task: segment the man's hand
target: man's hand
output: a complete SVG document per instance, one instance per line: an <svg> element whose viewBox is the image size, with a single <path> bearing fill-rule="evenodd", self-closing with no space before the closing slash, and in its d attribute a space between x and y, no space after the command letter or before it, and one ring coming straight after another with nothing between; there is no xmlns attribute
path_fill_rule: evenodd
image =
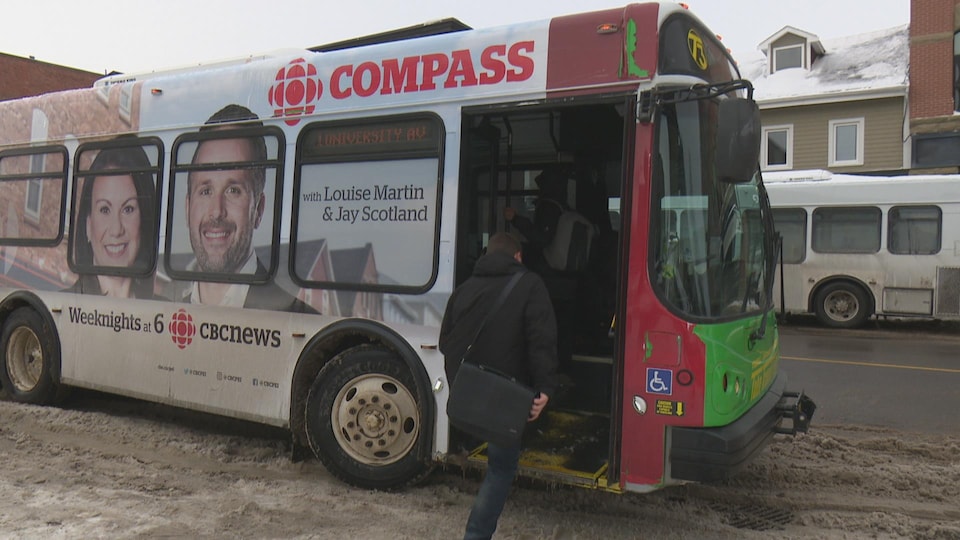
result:
<svg viewBox="0 0 960 540"><path fill-rule="evenodd" d="M538 418L549 400L549 396L543 392L537 394L533 401L531 408L529 417L527 422L532 422Z"/></svg>

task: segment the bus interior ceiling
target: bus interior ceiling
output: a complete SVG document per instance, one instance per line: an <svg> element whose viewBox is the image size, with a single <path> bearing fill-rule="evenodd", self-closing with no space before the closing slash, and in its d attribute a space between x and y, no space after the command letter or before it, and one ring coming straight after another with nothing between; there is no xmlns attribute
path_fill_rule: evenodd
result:
<svg viewBox="0 0 960 540"><path fill-rule="evenodd" d="M503 219L503 209L509 206L532 221L539 192L536 177L548 165L560 165L568 176L565 202L588 219L596 230L587 265L580 271L562 274L560 280L573 285L558 293L552 282L558 278L534 258L530 245L524 241L524 261L531 270L539 272L547 283L558 318L561 358L569 350L570 361L560 361L561 389L552 398L544 417L528 429L520 465L526 476L547 477L561 474L566 481L594 485L607 470L611 447L617 439L611 420L616 376L614 321L619 262L619 221L623 174L624 116L628 103L622 101L576 105L566 104L465 112L463 120L464 131L457 234L456 283L468 278L488 236L498 231L518 232ZM474 452L472 459L482 461L484 456L482 447Z"/></svg>

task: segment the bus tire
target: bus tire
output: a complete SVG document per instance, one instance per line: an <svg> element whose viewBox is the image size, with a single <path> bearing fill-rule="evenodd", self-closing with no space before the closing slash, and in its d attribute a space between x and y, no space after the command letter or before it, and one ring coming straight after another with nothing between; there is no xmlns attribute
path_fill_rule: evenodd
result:
<svg viewBox="0 0 960 540"><path fill-rule="evenodd" d="M429 433L421 425L424 414L417 396L414 379L405 363L392 352L368 345L362 345L342 351L321 369L308 394L305 410L306 434L312 451L332 475L349 484L366 489L392 490L414 484L426 476L432 467L418 458L416 451L420 439Z"/></svg>
<svg viewBox="0 0 960 540"><path fill-rule="evenodd" d="M59 348L52 333L37 311L29 307L20 307L11 313L6 320L0 333L0 352L2 359L0 378L6 396L13 401L42 405L54 404L62 400L66 393L66 388L62 386L54 372L54 367L60 365Z"/></svg>
<svg viewBox="0 0 960 540"><path fill-rule="evenodd" d="M836 328L853 328L861 326L871 314L867 295L861 286L848 282L838 281L826 285L817 292L815 299L815 312L818 319L824 325Z"/></svg>

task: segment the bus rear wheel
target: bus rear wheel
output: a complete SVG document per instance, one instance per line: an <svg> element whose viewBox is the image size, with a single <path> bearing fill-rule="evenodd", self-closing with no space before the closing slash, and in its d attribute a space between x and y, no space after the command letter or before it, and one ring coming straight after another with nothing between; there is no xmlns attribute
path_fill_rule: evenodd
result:
<svg viewBox="0 0 960 540"><path fill-rule="evenodd" d="M12 312L6 320L0 333L0 344L2 355L2 367L0 377L5 394L14 401L42 405L55 403L61 400L65 394L65 390L60 384L53 372L53 367L59 363L58 348L48 326L34 309L27 307L21 307Z"/></svg>
<svg viewBox="0 0 960 540"><path fill-rule="evenodd" d="M421 438L428 434L421 424L423 416L413 377L408 368L395 354L383 349L365 345L349 349L337 355L320 371L308 394L306 409L306 432L311 449L332 474L347 483L363 488L390 490L413 484L430 472L430 466L418 458L416 451Z"/></svg>
<svg viewBox="0 0 960 540"><path fill-rule="evenodd" d="M815 311L817 317L824 325L837 328L853 328L861 326L871 314L866 294L860 286L845 282L834 282L823 287L817 294L815 298Z"/></svg>

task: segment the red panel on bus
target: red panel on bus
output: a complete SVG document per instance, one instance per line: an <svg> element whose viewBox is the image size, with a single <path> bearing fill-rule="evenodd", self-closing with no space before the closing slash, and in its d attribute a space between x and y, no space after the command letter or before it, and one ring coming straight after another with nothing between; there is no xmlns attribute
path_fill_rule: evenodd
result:
<svg viewBox="0 0 960 540"><path fill-rule="evenodd" d="M656 68L658 34L657 30L658 4L629 5L623 9L615 9L555 18L550 23L547 69L547 91L566 88L607 84L652 77ZM600 29L605 25L613 25L617 30L606 33Z"/></svg>
<svg viewBox="0 0 960 540"><path fill-rule="evenodd" d="M692 331L694 325L678 318L667 310L651 288L648 270L648 249L649 219L639 218L631 221L628 267L631 278L628 285L624 330L624 349L623 404L621 424L621 482L633 485L657 485L664 481L665 439L666 426L697 426L703 423L704 365L705 347ZM637 128L634 153L637 157L631 207L635 209L650 208L650 173L652 169L653 127L648 124L640 124ZM647 388L647 369L653 367L667 368L675 378L681 368L692 373L693 385L674 384L670 395L650 393ZM643 397L648 406L646 413L640 414L633 409L633 396ZM659 335L651 345L660 350L647 358L646 341L650 334ZM672 403L671 413L658 409L658 401ZM676 408L681 404L683 408L682 416ZM669 335L681 337L680 343ZM674 360L682 352L678 362Z"/></svg>

